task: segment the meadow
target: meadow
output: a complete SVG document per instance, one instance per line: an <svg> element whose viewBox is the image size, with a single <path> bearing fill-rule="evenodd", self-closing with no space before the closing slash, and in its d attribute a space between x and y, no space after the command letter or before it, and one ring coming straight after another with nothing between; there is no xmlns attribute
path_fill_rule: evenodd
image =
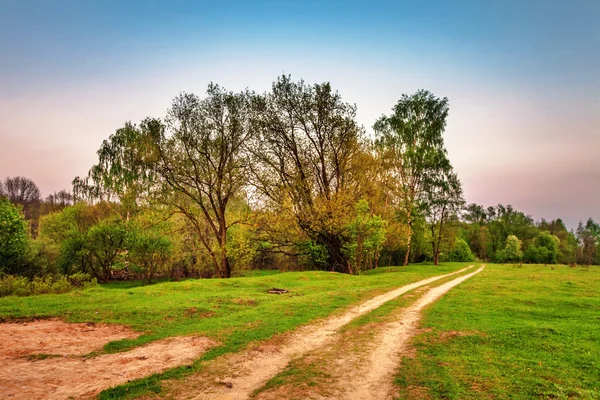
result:
<svg viewBox="0 0 600 400"><path fill-rule="evenodd" d="M426 265L380 268L359 276L319 271L278 273L262 272L251 272L248 277L239 277L226 280L208 279L165 282L141 287L137 282L118 282L64 294L0 298L0 320L8 321L58 317L70 322L104 322L124 325L145 333L137 339L126 339L108 343L103 349L108 353L119 352L165 337L192 334L209 337L222 343L205 353L191 368L182 367L104 392L101 397L116 398L160 391L160 380L167 378L177 378L201 369L201 361L210 360L220 355L236 351L252 342L263 340L336 312L364 299L417 280L450 272L464 267L467 263L448 263L440 266ZM267 293L273 287L287 289L289 293L277 295Z"/></svg>
<svg viewBox="0 0 600 400"><path fill-rule="evenodd" d="M405 358L396 379L402 398L415 392L426 393L428 398L465 399L495 398L502 399L600 399L600 269L562 266L527 265L521 266L491 264L478 276L459 285L425 312L422 324L426 331L415 338L416 357Z"/></svg>
<svg viewBox="0 0 600 400"><path fill-rule="evenodd" d="M404 357L393 383L401 398L460 399L498 398L503 399L573 398L600 399L600 269L594 268L534 265L488 264L484 271L454 288L439 300L425 309L418 333L410 342L415 351ZM109 342L100 353L120 352L166 337L194 334L217 340L219 344L206 352L190 366L179 367L106 390L100 394L100 398L132 398L153 393L160 397L166 394L162 382L168 379L171 383L202 370L205 363L227 353L233 353L326 316L338 314L352 305L386 291L424 278L457 270L467 263L445 263L439 266L425 265L379 268L358 276L318 271L281 273L269 271L256 271L228 280L209 279L141 285L136 282L117 282L65 294L24 297L8 297L0 299L0 317L4 322L56 317L72 322L106 322L124 325L143 333L139 338ZM391 301L348 324L339 333L349 341L368 340L373 330L397 317L402 309L418 299L418 290ZM299 385L307 378L317 391L327 373L296 361L263 388L267 391L282 385ZM284 294L268 294L270 288L282 288L290 291ZM432 284L436 286L453 278L449 277Z"/></svg>

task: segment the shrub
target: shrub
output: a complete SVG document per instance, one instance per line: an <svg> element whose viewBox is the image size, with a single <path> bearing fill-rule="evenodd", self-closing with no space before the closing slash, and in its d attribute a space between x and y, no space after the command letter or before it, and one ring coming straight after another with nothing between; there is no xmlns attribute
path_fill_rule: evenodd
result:
<svg viewBox="0 0 600 400"><path fill-rule="evenodd" d="M469 246L465 240L457 238L454 245L452 249L448 255L448 261L463 262L467 262L474 261L475 257L471 251Z"/></svg>
<svg viewBox="0 0 600 400"><path fill-rule="evenodd" d="M81 273L69 276L61 275L48 275L44 277L36 277L31 280L25 277L9 275L4 275L0 276L0 297L7 296L25 296L47 294L57 294L66 293L79 288L85 288L97 285L96 279L90 279L90 275Z"/></svg>

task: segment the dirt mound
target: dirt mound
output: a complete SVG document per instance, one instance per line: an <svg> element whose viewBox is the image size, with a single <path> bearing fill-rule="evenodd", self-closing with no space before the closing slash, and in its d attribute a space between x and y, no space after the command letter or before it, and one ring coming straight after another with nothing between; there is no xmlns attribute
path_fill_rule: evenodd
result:
<svg viewBox="0 0 600 400"><path fill-rule="evenodd" d="M140 335L122 327L105 325L69 324L57 320L32 322L25 324L0 324L0 338L3 342L0 358L3 365L0 371L0 399L56 399L92 397L104 389L181 365L189 364L216 343L210 339L199 337L178 337L163 339L129 351L115 354L106 354L88 358L79 356L101 348L109 341L125 338L134 338ZM33 359L27 356L33 354L50 354L61 355L56 357Z"/></svg>

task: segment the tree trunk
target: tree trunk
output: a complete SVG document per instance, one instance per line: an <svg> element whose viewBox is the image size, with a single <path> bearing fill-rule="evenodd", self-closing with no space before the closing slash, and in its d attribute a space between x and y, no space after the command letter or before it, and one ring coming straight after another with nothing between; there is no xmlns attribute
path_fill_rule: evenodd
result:
<svg viewBox="0 0 600 400"><path fill-rule="evenodd" d="M347 258L342 251L342 244L340 238L335 235L336 234L321 233L316 240L317 244L323 245L326 249L328 258L328 267L333 271L343 273L350 273L349 263Z"/></svg>
<svg viewBox="0 0 600 400"><path fill-rule="evenodd" d="M405 256L403 266L407 266L409 262L410 252L411 251L412 239L413 232L412 225L413 223L411 219L410 213L409 212L408 219L408 226L409 228L407 242L407 247Z"/></svg>

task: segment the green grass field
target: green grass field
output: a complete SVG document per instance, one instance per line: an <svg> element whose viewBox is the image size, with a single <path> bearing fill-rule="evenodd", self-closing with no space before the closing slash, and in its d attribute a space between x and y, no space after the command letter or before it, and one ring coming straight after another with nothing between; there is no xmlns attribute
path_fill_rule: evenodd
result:
<svg viewBox="0 0 600 400"><path fill-rule="evenodd" d="M565 266L499 265L489 264L483 272L456 287L426 310L422 322L425 331L413 340L417 350L415 358L405 358L395 380L402 398L461 399L497 398L504 399L600 399L600 268L570 268ZM228 280L191 280L142 286L133 282L118 282L68 294L0 298L0 319L7 321L23 318L58 317L74 322L106 322L126 325L144 333L139 339L113 342L106 345L104 351L116 352L169 336L196 334L217 339L221 344L206 353L190 367L185 366L104 391L100 398L135 397L149 392L160 392L162 379L179 378L202 368L202 362L242 348L252 342L263 340L347 308L361 300L420 279L453 271L467 265L456 263L435 267L431 265L413 265L406 268L381 268L359 277L326 272L258 273ZM368 323L386 320L396 310L415 300L404 297L388 303L348 325L342 331L357 329ZM271 287L287 288L291 293L280 295L267 294ZM303 376L311 371L288 372L293 375Z"/></svg>
<svg viewBox="0 0 600 400"><path fill-rule="evenodd" d="M202 368L200 362L237 350L254 341L264 340L345 308L361 300L399 286L431 276L450 272L465 267L465 262L439 266L427 265L376 269L365 275L355 276L326 272L256 273L252 276L220 280L189 280L181 282L165 282L143 287L133 282L118 282L66 294L0 298L0 318L4 320L37 317L60 317L72 322L105 322L122 324L145 333L137 339L112 342L105 346L105 352L122 351L160 338L190 334L196 334L217 339L221 344L208 352L190 368L177 368L160 375L147 378L116 389L105 391L101 397L118 398L140 394L148 390L160 391L160 379L178 377ZM273 287L288 289L291 293L279 295L266 293Z"/></svg>
<svg viewBox="0 0 600 400"><path fill-rule="evenodd" d="M412 359L406 357L396 380L403 398L415 393L427 394L429 398L458 399L500 398L507 399L600 399L600 268L575 268L525 265L521 268L510 265L489 265L482 273L458 286L427 310L423 319L423 326L431 330L416 338L417 357Z"/></svg>

